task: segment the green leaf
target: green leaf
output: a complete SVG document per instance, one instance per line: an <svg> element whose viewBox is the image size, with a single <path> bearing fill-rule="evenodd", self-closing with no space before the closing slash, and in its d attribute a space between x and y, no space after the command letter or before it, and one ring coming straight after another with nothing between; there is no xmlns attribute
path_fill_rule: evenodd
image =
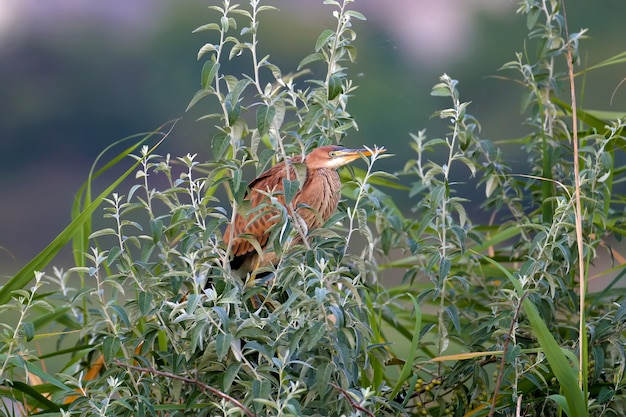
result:
<svg viewBox="0 0 626 417"><path fill-rule="evenodd" d="M259 13L263 11L278 11L279 9L273 6L266 5L262 5L257 8L257 13Z"/></svg>
<svg viewBox="0 0 626 417"><path fill-rule="evenodd" d="M89 239L95 239L102 236L112 235L115 236L117 235L117 231L111 228L105 228L96 231L89 235Z"/></svg>
<svg viewBox="0 0 626 417"><path fill-rule="evenodd" d="M222 132L219 132L213 137L211 145L212 147L213 156L216 161L219 161L223 159L225 153L228 148L229 144L229 140L228 135Z"/></svg>
<svg viewBox="0 0 626 417"><path fill-rule="evenodd" d="M252 382L252 397L255 399L269 398L272 388L271 382L267 379L254 379ZM260 416L260 410L259 410L255 407L256 411Z"/></svg>
<svg viewBox="0 0 626 417"><path fill-rule="evenodd" d="M152 240L155 244L160 241L163 236L164 230L165 229L164 225L162 221L158 219L150 219L150 224L151 234Z"/></svg>
<svg viewBox="0 0 626 417"><path fill-rule="evenodd" d="M106 363L110 363L114 359L115 359L121 347L121 342L118 337L112 336L108 336L104 338L102 345L102 351Z"/></svg>
<svg viewBox="0 0 626 417"><path fill-rule="evenodd" d="M206 54L210 52L217 51L217 47L214 45L210 43L206 43L206 44L202 46L198 52L197 56L197 60L199 60Z"/></svg>
<svg viewBox="0 0 626 417"><path fill-rule="evenodd" d="M330 38L334 35L335 35L335 31L328 29L322 32L318 38L315 45L315 51L318 52L327 44Z"/></svg>
<svg viewBox="0 0 626 417"><path fill-rule="evenodd" d="M118 319L122 321L122 322L125 326L130 328L131 327L131 323L128 316L126 312L121 306L113 304L109 307L117 313Z"/></svg>
<svg viewBox="0 0 626 417"><path fill-rule="evenodd" d="M577 374L574 368L568 361L548 328L538 313L535 306L529 298L524 298L523 303L524 309L531 324L531 328L544 352L552 370L559 381L562 391L565 395L570 412L569 412L562 406L570 417L582 417L587 416L587 408L583 393L579 387L577 379Z"/></svg>
<svg viewBox="0 0 626 417"><path fill-rule="evenodd" d="M38 413L45 412L57 412L61 409L58 405L51 401L34 388L28 384L18 381L10 381L11 388L17 390L21 392L27 396L35 400L37 402L25 401L34 408L42 409ZM48 390L43 392L49 392Z"/></svg>
<svg viewBox="0 0 626 417"><path fill-rule="evenodd" d="M579 120L585 123L592 128L596 129L599 132L606 132L606 122L595 117L589 113L581 109L577 109L576 113ZM565 110L568 114L572 114L572 110L571 105L561 100L556 97L551 96L550 98L552 102L560 107Z"/></svg>
<svg viewBox="0 0 626 417"><path fill-rule="evenodd" d="M297 180L289 180L283 177L284 196L286 204L290 204L298 191L301 183Z"/></svg>
<svg viewBox="0 0 626 417"><path fill-rule="evenodd" d="M497 246L499 244L517 236L521 233L521 227L517 226L510 226L499 230L495 233L489 233L490 238L481 244L471 248L475 251L480 253L483 252L489 248Z"/></svg>
<svg viewBox="0 0 626 417"><path fill-rule="evenodd" d="M450 305L445 308L446 313L450 319L457 333L460 334L461 332L461 325L460 318L458 310L455 305Z"/></svg>
<svg viewBox="0 0 626 417"><path fill-rule="evenodd" d="M237 44L233 45L229 53L229 60L231 60L237 56L241 55L242 51L245 49L251 48L250 47L248 43L235 43Z"/></svg>
<svg viewBox="0 0 626 417"><path fill-rule="evenodd" d="M246 78L236 81L233 86L232 82L236 80L233 76L229 85L229 93L226 98L226 101L229 101L233 103L239 101L241 95L245 89L251 82L249 79Z"/></svg>
<svg viewBox="0 0 626 417"><path fill-rule="evenodd" d="M242 362L232 362L227 368L224 374L222 382L222 390L229 393L230 389L242 366Z"/></svg>
<svg viewBox="0 0 626 417"><path fill-rule="evenodd" d="M207 60L203 66L201 73L201 85L203 90L207 90L211 85L220 67L220 64L211 60Z"/></svg>
<svg viewBox="0 0 626 417"><path fill-rule="evenodd" d="M118 246L113 246L109 251L107 258L107 265L112 266L116 259L121 255L122 251Z"/></svg>
<svg viewBox="0 0 626 417"><path fill-rule="evenodd" d="M223 360L226 355L229 351L231 343L233 339L232 334L219 333L215 339L216 349L216 353L219 361Z"/></svg>
<svg viewBox="0 0 626 417"><path fill-rule="evenodd" d="M57 307L51 312L47 314L39 314L33 322L35 329L40 329L45 326L54 321L58 322L64 326L73 330L78 330L82 328L82 325L76 321L74 317L66 313L71 310L71 306L63 306L61 307Z"/></svg>
<svg viewBox="0 0 626 417"><path fill-rule="evenodd" d="M614 397L616 393L615 390L605 386L600 389L600 393L598 395L597 400L599 404L607 404Z"/></svg>
<svg viewBox="0 0 626 417"><path fill-rule="evenodd" d="M527 22L526 20L527 29L530 30L534 27L537 21L541 14L541 9L538 7L533 7L528 11Z"/></svg>
<svg viewBox="0 0 626 417"><path fill-rule="evenodd" d="M357 58L357 48L352 45L347 45L342 48L348 53L348 55L349 59L351 63L355 63Z"/></svg>
<svg viewBox="0 0 626 417"><path fill-rule="evenodd" d="M440 260L439 269L439 279L442 280L446 279L449 275L451 267L451 260L448 258L443 258Z"/></svg>
<svg viewBox="0 0 626 417"><path fill-rule="evenodd" d="M159 329L157 333L157 339L158 343L159 351L164 352L166 352L168 348L169 342L167 332L163 329Z"/></svg>
<svg viewBox="0 0 626 417"><path fill-rule="evenodd" d="M233 101L226 101L225 104L226 109L228 118L228 124L229 126L233 126L239 117L241 110L241 106L239 102L235 102L233 106Z"/></svg>
<svg viewBox="0 0 626 417"><path fill-rule="evenodd" d="M431 96L449 97L450 95L450 91L448 86L444 83L438 83L432 88L431 92Z"/></svg>
<svg viewBox="0 0 626 417"><path fill-rule="evenodd" d="M298 65L297 69L298 71L303 67L313 62L320 61L324 60L324 55L320 53L313 53L302 59Z"/></svg>
<svg viewBox="0 0 626 417"><path fill-rule="evenodd" d="M202 31L210 30L214 30L218 31L220 30L220 26L215 23L211 23L203 25L202 25L192 31L192 33L196 33Z"/></svg>
<svg viewBox="0 0 626 417"><path fill-rule="evenodd" d="M328 98L329 100L333 100L335 98L341 93L343 89L342 78L338 76L334 75L329 78L328 87Z"/></svg>
<svg viewBox="0 0 626 417"><path fill-rule="evenodd" d="M398 178L393 175L385 172L377 172L369 178L368 184L382 186L394 189L407 191L410 188L397 182ZM366 174L366 171L355 166L351 166L350 169L346 168L339 171L342 182L346 182L350 181L354 178L364 178ZM351 171L355 174L353 175L349 172ZM348 196L348 193L343 195Z"/></svg>
<svg viewBox="0 0 626 417"><path fill-rule="evenodd" d="M318 392L321 397L325 396L331 388L330 383L332 374L335 369L332 363L322 363L316 370L315 375L315 388Z"/></svg>
<svg viewBox="0 0 626 417"><path fill-rule="evenodd" d="M44 371L33 363L26 361L20 356L11 356L8 361L15 367L22 370L25 366L29 373L31 373L39 377L42 381L53 385L65 392L71 392L74 390L66 385L58 379L50 374ZM0 357L0 361L6 361L6 355L2 354Z"/></svg>
<svg viewBox="0 0 626 417"><path fill-rule="evenodd" d="M389 398L395 398L402 388L406 380L413 371L413 363L418 352L418 348L420 340L420 334L422 326L422 317L421 310L417 301L411 293L407 293L407 295L411 300L413 304L413 311L415 315L414 322L414 327L409 350L402 369L391 394ZM409 397L405 400L408 401Z"/></svg>
<svg viewBox="0 0 626 417"><path fill-rule="evenodd" d="M308 338L306 346L306 350L312 350L316 347L318 343L326 333L326 330L324 324L320 322L316 322L308 331Z"/></svg>
<svg viewBox="0 0 626 417"><path fill-rule="evenodd" d="M202 99L207 96L213 93L214 92L210 89L202 89L198 91L197 91L191 100L186 109L185 112L189 111L190 109Z"/></svg>
<svg viewBox="0 0 626 417"><path fill-rule="evenodd" d="M553 394L548 396L549 399L551 399L556 402L559 407L564 411L567 416L572 416L572 414L570 414L569 407L568 403L566 399L567 398L562 395L557 394Z"/></svg>
<svg viewBox="0 0 626 417"><path fill-rule="evenodd" d="M349 10L347 11L346 11L345 15L359 20L365 21L367 20L363 14L357 11L353 10Z"/></svg>
<svg viewBox="0 0 626 417"><path fill-rule="evenodd" d="M27 341L31 341L34 338L35 334L35 328L33 323L31 322L23 322L22 325L22 329L25 337Z"/></svg>
<svg viewBox="0 0 626 417"><path fill-rule="evenodd" d="M138 295L138 304L141 314L145 316L149 314L152 310L153 294L145 291L140 291Z"/></svg>
<svg viewBox="0 0 626 417"><path fill-rule="evenodd" d="M261 136L267 134L270 128L271 128L272 122L276 113L276 108L272 105L261 105L257 111L256 117L257 127L258 131Z"/></svg>
<svg viewBox="0 0 626 417"><path fill-rule="evenodd" d="M222 16L220 19L221 27L223 32L227 32L229 30L230 24L230 19L226 16Z"/></svg>

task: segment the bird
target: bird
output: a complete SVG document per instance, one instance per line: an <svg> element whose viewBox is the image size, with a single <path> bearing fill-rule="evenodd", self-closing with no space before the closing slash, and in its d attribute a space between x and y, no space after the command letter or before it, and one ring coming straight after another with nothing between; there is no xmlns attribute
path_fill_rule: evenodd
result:
<svg viewBox="0 0 626 417"><path fill-rule="evenodd" d="M320 227L334 214L339 204L341 183L337 169L363 156L371 156L374 152L370 149L350 149L335 145L318 147L303 157L298 155L274 165L249 183L244 199L249 202L250 208L247 213L237 212L232 223L228 225L223 236L225 242L231 249L230 268L240 277L245 277L259 268L277 264L278 258L273 251L266 250L271 233L271 227L279 222L281 217L278 208L254 210L261 205L269 203L271 198L276 198L281 205L285 207L284 188L284 179L291 181L298 179L295 164L303 164L306 175L301 175L302 185L293 197L291 206L305 225L304 233ZM263 252L259 253L251 241L255 239ZM301 232L294 239L294 243L303 241ZM377 153L384 152L384 147L377 150Z"/></svg>

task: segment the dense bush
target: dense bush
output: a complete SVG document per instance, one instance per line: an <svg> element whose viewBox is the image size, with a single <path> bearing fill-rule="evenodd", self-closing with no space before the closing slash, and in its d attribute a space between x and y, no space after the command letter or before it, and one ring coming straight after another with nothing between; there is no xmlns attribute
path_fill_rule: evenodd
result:
<svg viewBox="0 0 626 417"><path fill-rule="evenodd" d="M615 191L620 180L624 122L575 108L575 96L568 93L575 78L568 62L576 63L584 31L568 34L560 2L525 0L518 10L528 21L527 51L502 67L503 73L523 85L529 135L518 141L528 157L528 173L513 173L495 142L481 137L479 122L469 114L470 103L461 100L457 81L444 74L431 93L450 102L435 115L450 124L446 137L430 139L423 130L410 135L414 156L394 175L376 170L379 153L342 172L344 202L325 227L311 231L301 245L289 245L298 228L286 209L269 245L282 257L268 280L241 280L229 270L229 249L220 235L237 210L244 210L247 180L288 155L301 154L321 145L340 143L357 125L348 110L349 97L357 92L349 74L356 57L352 21L365 19L348 0L324 2L338 23L320 34L313 53L303 58L295 73L286 73L258 53L258 27L273 8L253 0L244 8L224 0L222 7L210 6L212 21L196 30L208 39L197 56L204 61L200 89L189 105L208 108L202 120L212 132L210 161L198 161L198 155L160 156L144 143L168 129L137 141L103 170L130 154L137 162L115 183L92 201L89 181L74 205L75 220L52 244L0 289L3 333L0 345L3 409L6 415L215 415L424 415L443 416L522 415L617 416L626 414L624 383L626 305L616 277L601 293L588 293L588 269L605 252L618 258L608 239L622 237L623 197ZM469 172L481 191L474 199L491 220L479 225L465 213L469 202L457 195L460 185L450 179L456 171ZM76 252L76 266L66 271L39 272L71 238ZM90 218L102 204L109 227L91 231ZM406 212L388 196L390 188L406 194L413 210ZM380 277L389 269L403 274L402 284L383 286ZM230 60L246 61L249 70L241 75L223 72ZM123 194L111 192L132 172L138 182ZM621 63L621 55L598 65Z"/></svg>

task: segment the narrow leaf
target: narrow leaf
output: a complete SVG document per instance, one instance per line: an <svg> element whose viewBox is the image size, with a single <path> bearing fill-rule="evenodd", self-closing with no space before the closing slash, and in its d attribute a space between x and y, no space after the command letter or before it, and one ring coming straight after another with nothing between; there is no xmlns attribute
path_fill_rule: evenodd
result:
<svg viewBox="0 0 626 417"><path fill-rule="evenodd" d="M357 11L353 10L348 10L345 14L353 18L364 21L367 20L363 14Z"/></svg>
<svg viewBox="0 0 626 417"><path fill-rule="evenodd" d="M219 361L223 360L226 355L229 351L233 336L230 334L219 333L216 337L215 341L216 345L216 353Z"/></svg>
<svg viewBox="0 0 626 417"><path fill-rule="evenodd" d="M343 88L342 81L341 77L334 75L330 77L328 85L328 98L329 100L333 100L335 98L341 93Z"/></svg>
<svg viewBox="0 0 626 417"><path fill-rule="evenodd" d="M269 106L265 105L261 105L257 111L256 118L258 131L261 136L265 135L269 130L272 124L276 111L275 107L272 105Z"/></svg>
<svg viewBox="0 0 626 417"><path fill-rule="evenodd" d="M103 340L102 347L102 351L106 363L110 363L116 356L121 347L121 341L116 337L112 336L108 336Z"/></svg>
<svg viewBox="0 0 626 417"><path fill-rule="evenodd" d="M218 50L217 49L216 46L210 43L206 43L203 47L200 48L197 55L197 60L198 60L207 53Z"/></svg>
<svg viewBox="0 0 626 417"><path fill-rule="evenodd" d="M56 378L52 375L44 371L33 363L25 361L22 357L16 356L12 356L8 361L14 366L19 369L25 366L29 372L35 375L45 382L53 385L65 392L73 391L72 389ZM0 360L5 360L4 355L0 355Z"/></svg>
<svg viewBox="0 0 626 417"><path fill-rule="evenodd" d="M117 246L113 246L109 251L107 258L107 265L111 266L120 255L123 251Z"/></svg>
<svg viewBox="0 0 626 417"><path fill-rule="evenodd" d="M335 33L335 31L328 29L322 32L318 38L315 45L315 51L318 52L327 44L329 40Z"/></svg>
<svg viewBox="0 0 626 417"><path fill-rule="evenodd" d="M38 402L40 404L34 404L28 400L29 405L35 405L34 409L35 408L42 408L41 412L42 411L53 412L58 412L60 409L60 407L45 396L43 395L31 386L25 383L18 381L11 381L10 384L11 388L19 391ZM8 403L4 402L5 406Z"/></svg>
<svg viewBox="0 0 626 417"><path fill-rule="evenodd" d="M192 31L192 33L196 33L202 31L210 30L214 30L218 31L220 30L220 26L215 23L210 23L208 24L207 24L200 26Z"/></svg>
<svg viewBox="0 0 626 417"><path fill-rule="evenodd" d="M418 352L418 347L420 340L420 334L422 326L422 317L421 310L417 301L411 293L407 293L413 304L415 316L415 322L411 341L411 345L404 364L391 395L390 398L395 398L400 391L408 377L413 371L413 362Z"/></svg>
<svg viewBox="0 0 626 417"><path fill-rule="evenodd" d="M219 69L220 64L211 60L207 60L203 66L201 74L201 83L202 89L206 90L212 84L213 80Z"/></svg>
<svg viewBox="0 0 626 417"><path fill-rule="evenodd" d="M290 204L293 199L298 191L300 185L299 181L295 179L291 181L284 178L283 181L285 204Z"/></svg>
<svg viewBox="0 0 626 417"><path fill-rule="evenodd" d="M34 337L35 333L35 328L33 323L31 322L23 322L22 325L22 329L25 337L27 341L31 341Z"/></svg>
<svg viewBox="0 0 626 417"><path fill-rule="evenodd" d="M324 55L320 53L313 53L302 59L298 65L297 69L299 70L303 67L313 62L320 61L324 59Z"/></svg>
<svg viewBox="0 0 626 417"><path fill-rule="evenodd" d="M229 392L233 382L237 376L242 366L241 362L234 362L229 365L224 374L222 384L222 388L225 392Z"/></svg>
<svg viewBox="0 0 626 417"><path fill-rule="evenodd" d="M152 309L153 295L154 294L143 291L141 291L138 295L138 304L140 311L144 316L149 314Z"/></svg>
<svg viewBox="0 0 626 417"><path fill-rule="evenodd" d="M202 89L198 91L197 91L193 97L192 98L185 111L189 111L193 106L203 98L211 94L212 94L212 90L206 89Z"/></svg>
<svg viewBox="0 0 626 417"><path fill-rule="evenodd" d="M227 149L229 145L228 137L224 132L219 132L213 137L211 145L213 154L215 160L218 161L222 160Z"/></svg>

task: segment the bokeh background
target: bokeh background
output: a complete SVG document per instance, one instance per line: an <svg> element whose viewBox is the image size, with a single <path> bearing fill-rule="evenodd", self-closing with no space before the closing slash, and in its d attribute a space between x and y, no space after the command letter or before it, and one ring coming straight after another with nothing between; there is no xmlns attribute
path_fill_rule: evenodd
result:
<svg viewBox="0 0 626 417"><path fill-rule="evenodd" d="M107 146L125 136L153 130L168 120L181 118L173 133L158 153L178 156L198 152L200 161L210 159L209 140L215 132L210 123L194 121L209 110L201 103L185 114L187 104L200 85L201 62L196 61L197 50L207 41L207 33L191 34L193 29L216 18L206 7L221 0L109 0L105 2L80 0L0 0L0 284L41 250L70 222L70 204L96 156ZM524 49L525 19L515 13L519 2L508 0L357 0L351 7L364 13L368 22L356 22L358 62L349 69L359 87L348 108L361 128L349 136L347 145L384 145L397 156L383 161L379 167L394 173L413 155L409 147L409 133L427 128L429 138L445 134L443 123L430 118L431 113L449 103L428 93L443 72L459 80L462 99L472 102L469 112L481 120L482 136L497 141L524 136L525 130L520 109L522 87L500 78L517 76L497 69ZM281 11L264 14L261 29L261 47L284 72L295 71L300 59L312 52L315 40L324 28L334 28L332 9L320 0L267 0ZM626 50L626 0L600 0L592 1L566 1L570 30L589 28L590 38L582 43L582 62L588 66ZM626 74L626 66L592 72L586 77L583 108L626 111L626 87L617 87ZM505 154L510 163L524 165L524 156L508 145ZM67 253L54 264L61 266L70 259ZM470 209L470 216L480 216L479 208ZM410 201L397 201L408 206Z"/></svg>

